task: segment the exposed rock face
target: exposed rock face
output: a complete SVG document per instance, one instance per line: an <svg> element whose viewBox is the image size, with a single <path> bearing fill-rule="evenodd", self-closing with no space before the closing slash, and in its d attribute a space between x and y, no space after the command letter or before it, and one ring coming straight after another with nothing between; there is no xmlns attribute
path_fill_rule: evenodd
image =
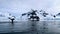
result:
<svg viewBox="0 0 60 34"><path fill-rule="evenodd" d="M30 18L27 19L34 21L39 21L40 18L36 15L31 15Z"/></svg>

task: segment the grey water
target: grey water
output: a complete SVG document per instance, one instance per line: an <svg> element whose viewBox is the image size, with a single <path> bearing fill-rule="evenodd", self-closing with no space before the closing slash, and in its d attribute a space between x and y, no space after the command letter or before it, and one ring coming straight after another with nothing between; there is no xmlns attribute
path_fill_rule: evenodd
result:
<svg viewBox="0 0 60 34"><path fill-rule="evenodd" d="M10 22L0 22L0 33L3 34L60 34L60 21L20 21L18 22L14 22L13 24Z"/></svg>

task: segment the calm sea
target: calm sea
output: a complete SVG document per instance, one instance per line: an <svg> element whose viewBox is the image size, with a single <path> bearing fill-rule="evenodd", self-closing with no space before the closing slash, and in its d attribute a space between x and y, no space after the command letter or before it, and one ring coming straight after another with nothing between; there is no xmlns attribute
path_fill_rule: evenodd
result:
<svg viewBox="0 0 60 34"><path fill-rule="evenodd" d="M0 34L60 34L60 21L21 21L17 22L17 21L12 24L11 22L0 22Z"/></svg>

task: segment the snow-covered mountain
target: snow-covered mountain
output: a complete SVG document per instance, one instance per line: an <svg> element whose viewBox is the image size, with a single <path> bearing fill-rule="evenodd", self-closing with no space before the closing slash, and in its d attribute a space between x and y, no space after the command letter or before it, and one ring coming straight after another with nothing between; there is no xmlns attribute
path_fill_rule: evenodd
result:
<svg viewBox="0 0 60 34"><path fill-rule="evenodd" d="M0 0L0 11L1 13L2 11L2 16L0 12L0 15L1 20L3 17L6 18L10 15L8 15L9 13L12 14L12 15L17 17L15 18L18 20L20 20L20 17L22 13L24 13L28 12L32 9L34 9L38 10L38 11L42 9L48 13L54 14L54 15L60 12L60 0ZM43 17L42 15L38 14L38 16L42 19L40 20L47 19L54 19L51 15L47 15L47 17ZM27 18L26 15L25 17L21 17L23 18ZM1 19L1 17L2 17L2 18Z"/></svg>

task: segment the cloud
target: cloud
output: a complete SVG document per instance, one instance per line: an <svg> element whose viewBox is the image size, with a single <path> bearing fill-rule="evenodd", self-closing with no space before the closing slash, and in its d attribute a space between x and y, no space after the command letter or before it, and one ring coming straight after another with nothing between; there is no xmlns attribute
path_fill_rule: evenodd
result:
<svg viewBox="0 0 60 34"><path fill-rule="evenodd" d="M1 12L8 12L8 13L11 13L12 15L19 16L22 13L30 11L31 9L37 9L37 10L41 10L42 9L48 12L48 13L56 13L57 12L57 13L60 12L60 2L59 2L60 0L0 0L0 10ZM52 12L51 12L52 11ZM57 11L58 11L58 12Z"/></svg>

